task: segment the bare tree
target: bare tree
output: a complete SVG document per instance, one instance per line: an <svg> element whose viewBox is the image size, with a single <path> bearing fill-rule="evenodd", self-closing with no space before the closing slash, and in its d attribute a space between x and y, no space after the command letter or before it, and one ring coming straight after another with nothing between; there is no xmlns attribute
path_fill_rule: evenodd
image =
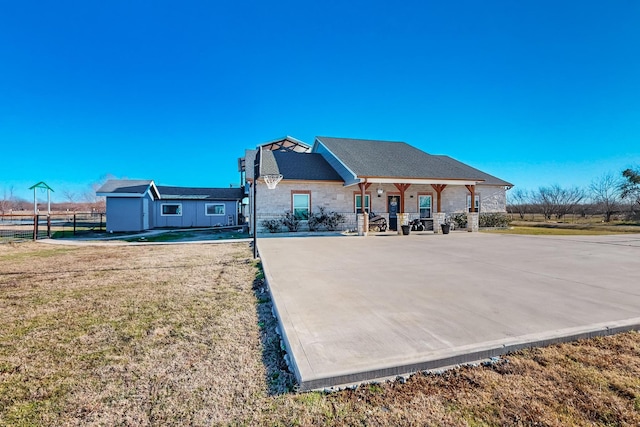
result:
<svg viewBox="0 0 640 427"><path fill-rule="evenodd" d="M110 174L104 174L99 180L95 181L90 184L88 189L83 193L83 197L84 201L88 203L93 208L97 211L104 211L106 206L106 202L105 197L97 196L96 192L105 182L111 179L117 179L114 175Z"/></svg>
<svg viewBox="0 0 640 427"><path fill-rule="evenodd" d="M520 218L520 219L524 219L525 215L530 207L531 199L531 195L529 191L519 188L512 191L508 194L508 205L511 212L517 212Z"/></svg>
<svg viewBox="0 0 640 427"><path fill-rule="evenodd" d="M591 181L590 188L591 197L599 210L603 215L605 222L610 222L613 214L620 208L621 194L621 190L620 189L622 184L620 179L611 173L607 173Z"/></svg>
<svg viewBox="0 0 640 427"><path fill-rule="evenodd" d="M573 210L585 197L585 192L581 189L577 187L565 188L560 187L557 183L549 187L540 187L537 192L532 194L532 199L542 212L546 220L550 220L553 215L558 219L562 219L565 215Z"/></svg>
<svg viewBox="0 0 640 427"><path fill-rule="evenodd" d="M3 190L3 196L0 202L0 211L4 214L10 212L14 209L15 200L14 193L14 187L12 185L8 190L5 187Z"/></svg>

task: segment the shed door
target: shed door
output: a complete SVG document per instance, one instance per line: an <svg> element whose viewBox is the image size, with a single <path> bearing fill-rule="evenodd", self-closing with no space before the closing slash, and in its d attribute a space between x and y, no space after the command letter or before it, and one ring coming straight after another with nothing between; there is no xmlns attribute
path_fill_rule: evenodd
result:
<svg viewBox="0 0 640 427"><path fill-rule="evenodd" d="M142 212L143 218L143 229L148 231L149 227L149 201L147 198L143 198L143 214Z"/></svg>

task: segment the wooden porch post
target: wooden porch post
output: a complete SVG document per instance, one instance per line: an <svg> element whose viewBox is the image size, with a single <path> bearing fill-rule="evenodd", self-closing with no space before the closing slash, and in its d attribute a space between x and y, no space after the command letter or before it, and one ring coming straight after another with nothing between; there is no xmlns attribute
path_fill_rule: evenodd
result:
<svg viewBox="0 0 640 427"><path fill-rule="evenodd" d="M437 197L437 211L438 213L442 212L441 205L441 195L442 191L446 188L447 184L431 184L432 188L436 191Z"/></svg>
<svg viewBox="0 0 640 427"><path fill-rule="evenodd" d="M370 212L366 212L366 190L371 184L372 183L360 182L359 185L361 196L361 208L363 216L364 228L363 232L364 230L365 236L368 231L368 220L369 216L368 213ZM371 204L371 199L370 202Z"/></svg>
<svg viewBox="0 0 640 427"><path fill-rule="evenodd" d="M465 185L465 186L469 191L471 194L470 211L471 213L475 212L475 185Z"/></svg>
<svg viewBox="0 0 640 427"><path fill-rule="evenodd" d="M404 203L405 195L404 197L405 192L410 186L412 184L397 184L396 182L395 186L400 192L400 209L399 213L404 213Z"/></svg>

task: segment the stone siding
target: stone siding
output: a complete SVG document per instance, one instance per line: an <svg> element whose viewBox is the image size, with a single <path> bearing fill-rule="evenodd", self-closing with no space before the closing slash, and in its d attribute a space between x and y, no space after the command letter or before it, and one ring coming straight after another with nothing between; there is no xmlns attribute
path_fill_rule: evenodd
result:
<svg viewBox="0 0 640 427"><path fill-rule="evenodd" d="M354 209L354 195L360 193L357 185L346 187L339 183L319 182L315 183L305 182L291 182L281 181L274 190L270 190L262 183L258 184L257 192L258 204L257 227L259 233L268 231L261 226L262 220L266 219L281 218L284 213L292 210L292 193L298 191L311 193L311 212L316 214L321 206L328 212L337 212L345 215L347 220L340 229L356 230L357 221ZM480 212L506 212L506 190L499 186L487 186L477 185L476 194L480 196ZM442 210L447 213L466 212L466 198L469 193L465 186L448 185L442 193ZM417 185L413 184L405 193L404 212L409 214L409 220L419 217L418 194L429 193L433 195L432 212L435 213L437 202L437 194L430 185ZM399 192L395 186L391 184L378 185L373 183L366 192L371 197L371 211L387 217L387 196L392 195L399 196ZM300 226L301 231L308 230L305 221ZM378 198L377 188L383 189L383 194Z"/></svg>

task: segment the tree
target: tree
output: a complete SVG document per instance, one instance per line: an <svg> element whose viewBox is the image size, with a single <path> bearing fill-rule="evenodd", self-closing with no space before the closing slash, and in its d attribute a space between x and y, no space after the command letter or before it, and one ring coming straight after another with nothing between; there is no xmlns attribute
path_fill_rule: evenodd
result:
<svg viewBox="0 0 640 427"><path fill-rule="evenodd" d="M540 187L537 192L532 195L532 200L541 210L546 220L550 220L555 214L556 219L562 219L565 215L573 210L585 197L585 192L581 189L577 187L563 188L556 184L549 187Z"/></svg>
<svg viewBox="0 0 640 427"><path fill-rule="evenodd" d="M634 213L634 207L640 207L640 169L634 169L628 168L621 173L624 179L620 187L621 194L621 198L626 200L630 200L632 205L632 216Z"/></svg>
<svg viewBox="0 0 640 427"><path fill-rule="evenodd" d="M589 188L593 200L604 217L604 222L610 222L612 215L620 208L621 192L621 183L619 178L610 173L607 173L592 181Z"/></svg>
<svg viewBox="0 0 640 427"><path fill-rule="evenodd" d="M518 188L509 193L508 197L509 201L508 205L511 211L517 212L520 218L520 219L524 219L525 215L529 209L531 201L531 196L529 191L522 189Z"/></svg>
<svg viewBox="0 0 640 427"><path fill-rule="evenodd" d="M4 188L3 193L2 199L0 201L0 211L4 214L11 211L15 208L15 203L14 190L13 186L8 189Z"/></svg>

